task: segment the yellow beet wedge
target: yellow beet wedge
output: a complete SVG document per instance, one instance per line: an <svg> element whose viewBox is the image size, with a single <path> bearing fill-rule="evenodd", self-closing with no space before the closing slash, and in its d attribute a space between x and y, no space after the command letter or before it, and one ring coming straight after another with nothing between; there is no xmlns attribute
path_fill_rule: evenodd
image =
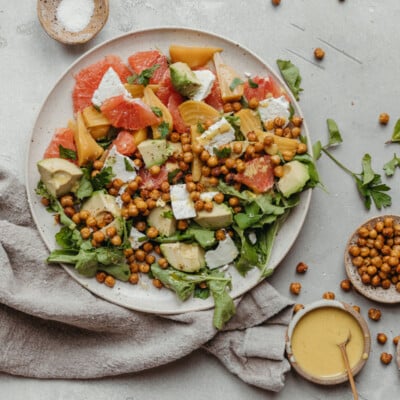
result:
<svg viewBox="0 0 400 400"><path fill-rule="evenodd" d="M214 122L219 119L221 115L216 109L201 101L188 100L179 105L178 109L181 116L186 125L196 125L200 122L201 123L208 121Z"/></svg>
<svg viewBox="0 0 400 400"><path fill-rule="evenodd" d="M145 86L143 85L137 84L133 84L125 83L124 86L133 98L139 98L143 97L144 93ZM153 92L157 92L159 85L154 84L150 84L146 86L146 88L150 88Z"/></svg>
<svg viewBox="0 0 400 400"><path fill-rule="evenodd" d="M222 51L222 48L212 47L192 47L177 45L170 45L169 51L172 63L178 62L182 62L187 64L191 69L196 68L204 66L210 61L215 53Z"/></svg>
<svg viewBox="0 0 400 400"><path fill-rule="evenodd" d="M159 129L158 129L161 123L166 123L168 126L168 132L172 132L173 123L173 119L171 114L168 109L155 94L151 88L145 86L143 93L143 101L154 110L157 110L162 115L156 115L162 118L160 124L154 125L151 127L153 132L153 138L158 140L161 136Z"/></svg>
<svg viewBox="0 0 400 400"><path fill-rule="evenodd" d="M218 53L213 54L213 58L220 87L222 100L225 102L238 101L243 96L244 88L243 82L238 73L231 67L223 62L222 56Z"/></svg>
<svg viewBox="0 0 400 400"><path fill-rule="evenodd" d="M86 126L81 112L77 112L77 118L76 129L74 129L74 139L77 150L78 162L79 166L84 165L91 161L94 161L100 157L104 151L102 147L98 145L94 138L90 134Z"/></svg>
<svg viewBox="0 0 400 400"><path fill-rule="evenodd" d="M97 140L102 138L106 136L110 127L110 124L108 120L102 113L92 106L89 106L83 109L82 114L85 124L89 131L92 137Z"/></svg>
<svg viewBox="0 0 400 400"><path fill-rule="evenodd" d="M261 120L258 114L254 111L250 109L242 109L234 115L240 118L240 129L241 131L245 136L250 132L257 130L262 130L262 127Z"/></svg>

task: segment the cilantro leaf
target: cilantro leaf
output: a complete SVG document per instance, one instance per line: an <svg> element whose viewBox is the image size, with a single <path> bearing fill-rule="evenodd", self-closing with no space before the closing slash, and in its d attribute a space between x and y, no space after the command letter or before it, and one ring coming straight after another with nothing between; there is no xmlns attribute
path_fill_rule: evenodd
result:
<svg viewBox="0 0 400 400"><path fill-rule="evenodd" d="M146 86L148 85L150 80L154 73L160 66L159 64L154 64L154 65L148 68L143 70L140 74L134 74L126 79L129 84L137 84Z"/></svg>
<svg viewBox="0 0 400 400"><path fill-rule="evenodd" d="M244 83L240 78L236 77L232 80L232 81L229 87L230 90L233 91L237 88L236 87Z"/></svg>
<svg viewBox="0 0 400 400"><path fill-rule="evenodd" d="M166 122L164 121L158 126L158 130L160 134L160 138L162 139L166 138L169 133L169 124Z"/></svg>
<svg viewBox="0 0 400 400"><path fill-rule="evenodd" d="M398 119L394 127L391 139L391 142L400 142L400 119Z"/></svg>
<svg viewBox="0 0 400 400"><path fill-rule="evenodd" d="M214 153L217 157L222 159L227 158L231 155L232 149L229 147L224 147L221 149L219 149L215 147L214 146L213 151Z"/></svg>
<svg viewBox="0 0 400 400"><path fill-rule="evenodd" d="M77 154L74 150L67 148L63 147L60 143L59 148L60 158L74 160L78 159L77 158Z"/></svg>
<svg viewBox="0 0 400 400"><path fill-rule="evenodd" d="M329 140L328 145L331 146L339 144L343 142L338 126L334 120L332 119L327 119L327 123L329 135Z"/></svg>
<svg viewBox="0 0 400 400"><path fill-rule="evenodd" d="M392 160L391 160L384 164L383 168L385 172L386 176L391 176L394 174L395 170L396 167L400 167L400 159L395 153L393 157Z"/></svg>
<svg viewBox="0 0 400 400"><path fill-rule="evenodd" d="M155 107L151 107L151 109L153 112L157 117L161 117L163 116L162 111L159 107L153 106Z"/></svg>
<svg viewBox="0 0 400 400"><path fill-rule="evenodd" d="M304 90L300 87L302 78L301 77L299 69L289 60L282 60L278 59L277 62L278 67L283 78L292 92L296 100L299 100L299 93Z"/></svg>
<svg viewBox="0 0 400 400"><path fill-rule="evenodd" d="M111 182L114 176L114 174L111 167L107 167L102 169L99 173L94 176L91 180L93 188L95 191L103 189Z"/></svg>
<svg viewBox="0 0 400 400"><path fill-rule="evenodd" d="M252 88L258 88L259 85L254 81L250 78L248 80L249 87Z"/></svg>

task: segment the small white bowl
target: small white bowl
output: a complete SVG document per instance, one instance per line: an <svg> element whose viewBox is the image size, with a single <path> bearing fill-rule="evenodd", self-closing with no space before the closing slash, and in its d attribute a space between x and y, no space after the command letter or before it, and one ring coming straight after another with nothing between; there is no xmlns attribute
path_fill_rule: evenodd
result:
<svg viewBox="0 0 400 400"><path fill-rule="evenodd" d="M343 363L343 369L330 376L319 375L311 373L303 368L296 358L292 346L292 338L298 324L303 318L316 310L321 310L325 309L328 312L333 309L339 309L352 317L360 327L363 336L362 353L358 361L353 365L352 370L353 376L357 374L363 367L368 359L369 355L371 342L369 329L367 323L360 314L353 309L351 305L335 300L320 300L306 306L305 308L297 312L294 316L288 327L286 341L286 353L290 363L296 372L304 378L312 382L323 385L333 385L345 382L349 379ZM338 354L341 355L339 347L337 347Z"/></svg>

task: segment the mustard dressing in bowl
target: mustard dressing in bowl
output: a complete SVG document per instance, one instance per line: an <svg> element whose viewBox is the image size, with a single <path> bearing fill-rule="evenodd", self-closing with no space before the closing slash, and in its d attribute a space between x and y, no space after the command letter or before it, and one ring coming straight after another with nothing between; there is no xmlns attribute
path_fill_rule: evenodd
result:
<svg viewBox="0 0 400 400"><path fill-rule="evenodd" d="M312 304L296 314L289 326L287 342L287 355L294 369L305 378L316 383L330 385L344 382L348 379L342 354L338 345L350 335L350 339L346 346L346 350L353 375L359 372L368 358L370 347L370 334L365 320L347 304L332 300L324 300Z"/></svg>

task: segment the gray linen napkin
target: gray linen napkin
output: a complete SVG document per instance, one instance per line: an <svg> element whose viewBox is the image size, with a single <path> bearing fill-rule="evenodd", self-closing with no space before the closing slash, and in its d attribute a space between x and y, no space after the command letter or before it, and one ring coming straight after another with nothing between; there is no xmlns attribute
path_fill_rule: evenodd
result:
<svg viewBox="0 0 400 400"><path fill-rule="evenodd" d="M232 372L248 383L268 390L279 391L284 386L284 376L290 367L284 356L284 340L286 327L290 319L292 303L274 290L267 282L263 282L250 292L238 300L236 315L220 333L212 327L212 310L193 312L170 316L159 316L132 311L99 299L72 279L63 269L45 262L48 252L35 227L29 211L24 187L16 177L0 166L0 344L0 371L29 377L42 378L87 379L136 372L164 364L180 358L201 347L216 356Z"/></svg>

